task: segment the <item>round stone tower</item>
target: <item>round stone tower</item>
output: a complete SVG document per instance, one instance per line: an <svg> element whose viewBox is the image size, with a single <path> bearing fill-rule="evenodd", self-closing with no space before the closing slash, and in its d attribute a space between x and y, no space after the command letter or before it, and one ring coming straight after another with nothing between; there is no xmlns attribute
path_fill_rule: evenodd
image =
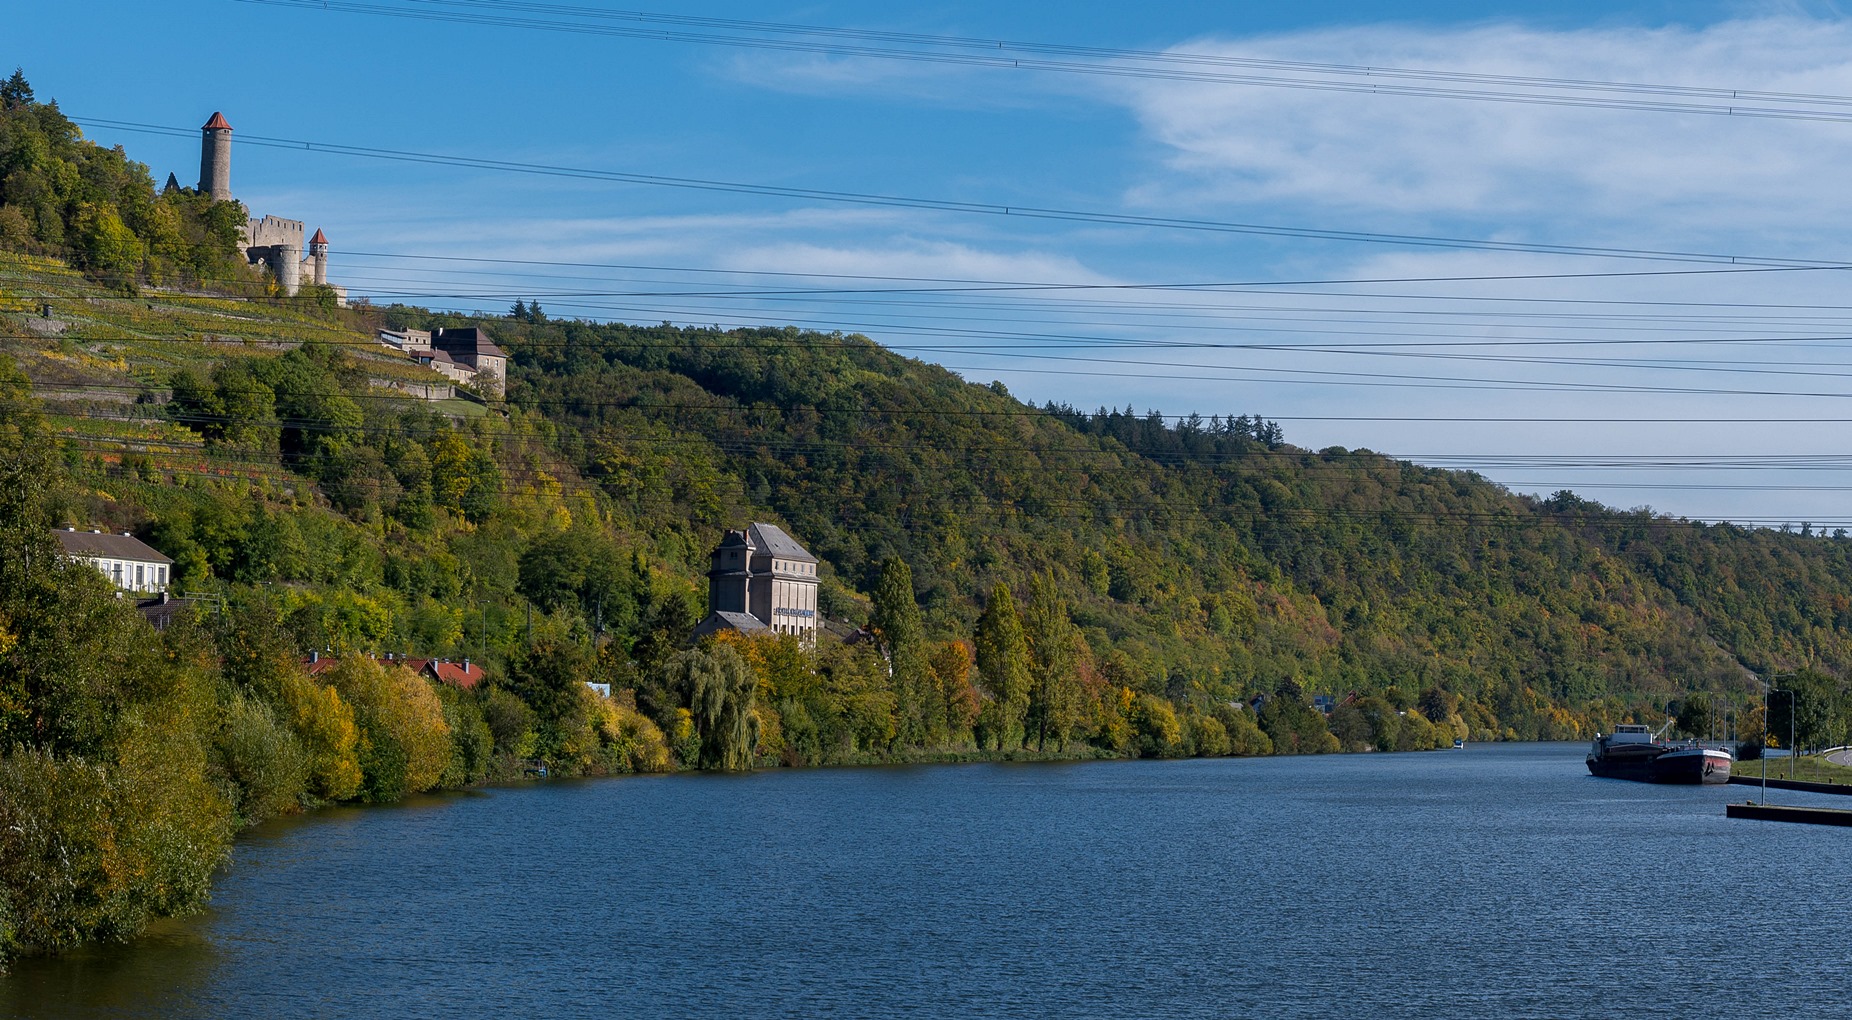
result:
<svg viewBox="0 0 1852 1020"><path fill-rule="evenodd" d="M316 285L327 286L327 267L328 243L322 230L318 228L309 243L310 260L312 264L312 282Z"/></svg>
<svg viewBox="0 0 1852 1020"><path fill-rule="evenodd" d="M228 201L232 199L230 183L230 166L232 129L221 113L215 112L202 129L202 156L199 189L215 201Z"/></svg>

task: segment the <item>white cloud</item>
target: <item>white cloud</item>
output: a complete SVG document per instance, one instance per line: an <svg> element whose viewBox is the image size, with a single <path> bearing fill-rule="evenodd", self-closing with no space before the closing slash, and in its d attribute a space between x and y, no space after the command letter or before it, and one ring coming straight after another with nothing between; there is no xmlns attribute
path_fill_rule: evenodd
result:
<svg viewBox="0 0 1852 1020"><path fill-rule="evenodd" d="M1150 181L1134 199L1168 207L1185 200L1246 204L1302 204L1373 215L1546 221L1628 235L1646 224L1673 236L1752 228L1800 235L1852 212L1852 194L1836 185L1852 155L1852 124L1634 112L1262 87L1141 81L1118 91L1150 136L1164 146L1170 176ZM1176 50L1291 60L1599 81L1642 82L1852 96L1852 23L1773 16L1693 28L1605 28L1553 31L1506 24L1434 29L1390 26L1336 28L1262 38L1197 40Z"/></svg>

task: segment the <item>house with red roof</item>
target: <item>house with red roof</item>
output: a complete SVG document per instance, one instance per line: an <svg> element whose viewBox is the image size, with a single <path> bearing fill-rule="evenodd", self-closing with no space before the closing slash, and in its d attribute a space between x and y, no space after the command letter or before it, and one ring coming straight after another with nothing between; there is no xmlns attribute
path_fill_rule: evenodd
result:
<svg viewBox="0 0 1852 1020"><path fill-rule="evenodd" d="M460 660L396 657L390 655L383 661L389 665L402 666L425 678L465 690L474 689L486 676L483 667L467 658ZM301 661L310 677L320 676L336 667L340 659L313 652Z"/></svg>

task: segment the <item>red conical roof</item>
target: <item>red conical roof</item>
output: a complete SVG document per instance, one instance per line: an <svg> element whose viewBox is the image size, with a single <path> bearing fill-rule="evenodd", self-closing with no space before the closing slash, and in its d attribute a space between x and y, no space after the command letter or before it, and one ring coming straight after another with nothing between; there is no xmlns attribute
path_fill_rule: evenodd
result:
<svg viewBox="0 0 1852 1020"><path fill-rule="evenodd" d="M310 241L310 245L325 245L328 243L321 229L319 227Z"/></svg>
<svg viewBox="0 0 1852 1020"><path fill-rule="evenodd" d="M203 124L202 130L224 130L228 131L232 130L231 126L225 119L221 112L215 112L204 126Z"/></svg>

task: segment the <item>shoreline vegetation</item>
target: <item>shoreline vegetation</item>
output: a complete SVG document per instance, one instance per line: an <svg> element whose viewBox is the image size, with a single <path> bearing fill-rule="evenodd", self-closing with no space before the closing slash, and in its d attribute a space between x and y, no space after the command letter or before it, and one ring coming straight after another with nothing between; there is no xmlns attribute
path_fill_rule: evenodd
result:
<svg viewBox="0 0 1852 1020"><path fill-rule="evenodd" d="M1852 539L1623 513L1563 492L1543 500L1360 449L1299 450L1265 418L1036 406L854 336L781 327L731 330L551 319L535 301L472 315L403 306L341 308L324 287L290 298L235 248L247 211L176 184L157 190L148 167L93 143L17 74L0 85L0 958L132 938L153 919L198 909L235 833L262 819L334 803L389 803L415 793L546 773L557 776L986 758L1246 756L1449 747L1454 740L1582 739L1621 722L1677 718L1680 732L1706 733L1716 719L1759 743L1762 694L1751 670L1784 670L1771 729L1813 747L1841 741L1852 713L1839 676L1852 666ZM818 556L818 609L834 627L811 648L790 636L687 640L705 613L707 555L725 528L775 520ZM431 403L410 395L437 377L376 343L377 330L482 327L509 356L507 393ZM177 607L159 632L92 567L63 558L53 528L130 532L171 558ZM412 673L404 656L473 661L481 676L466 689Z"/></svg>

